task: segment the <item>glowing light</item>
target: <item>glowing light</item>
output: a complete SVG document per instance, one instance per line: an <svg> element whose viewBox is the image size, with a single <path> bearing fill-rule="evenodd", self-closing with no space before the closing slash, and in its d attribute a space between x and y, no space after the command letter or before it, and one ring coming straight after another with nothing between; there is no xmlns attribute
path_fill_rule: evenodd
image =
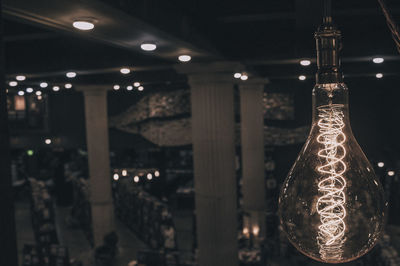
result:
<svg viewBox="0 0 400 266"><path fill-rule="evenodd" d="M67 72L66 75L66 77L71 78L75 78L77 74L76 72Z"/></svg>
<svg viewBox="0 0 400 266"><path fill-rule="evenodd" d="M60 87L58 86L53 86L52 90L55 91L55 92L60 90Z"/></svg>
<svg viewBox="0 0 400 266"><path fill-rule="evenodd" d="M127 170L123 169L125 170L122 170L122 176L127 176L128 173Z"/></svg>
<svg viewBox="0 0 400 266"><path fill-rule="evenodd" d="M130 73L132 71L128 68L121 68L120 71L122 74L126 74L125 75Z"/></svg>
<svg viewBox="0 0 400 266"><path fill-rule="evenodd" d="M153 177L151 173L148 173L147 175L147 179L150 180L152 180Z"/></svg>
<svg viewBox="0 0 400 266"><path fill-rule="evenodd" d="M160 175L160 173L157 169L154 173L155 178L156 177L159 177Z"/></svg>
<svg viewBox="0 0 400 266"><path fill-rule="evenodd" d="M392 171L388 171L387 175L388 173L388 176L394 176L395 174L395 172L391 170Z"/></svg>
<svg viewBox="0 0 400 266"><path fill-rule="evenodd" d="M376 76L376 78L381 79L383 76L383 74L381 73L377 73Z"/></svg>
<svg viewBox="0 0 400 266"><path fill-rule="evenodd" d="M23 91L18 91L18 95L21 96L22 96L26 93Z"/></svg>
<svg viewBox="0 0 400 266"><path fill-rule="evenodd" d="M380 168L384 167L385 163L384 165L384 162L379 162L378 161L377 166Z"/></svg>
<svg viewBox="0 0 400 266"><path fill-rule="evenodd" d="M9 84L9 86L14 87L18 85L18 82L14 81L10 81Z"/></svg>
<svg viewBox="0 0 400 266"><path fill-rule="evenodd" d="M139 87L141 85L140 82L134 82L133 86L134 84L134 87Z"/></svg>
<svg viewBox="0 0 400 266"><path fill-rule="evenodd" d="M41 88L44 88L48 87L48 83L46 82L41 82L40 85Z"/></svg>
<svg viewBox="0 0 400 266"><path fill-rule="evenodd" d="M114 85L113 88L115 90L119 90L120 88L120 86L118 85Z"/></svg>
<svg viewBox="0 0 400 266"><path fill-rule="evenodd" d="M300 61L300 65L305 66L309 66L311 63L311 61L307 59L302 60Z"/></svg>
<svg viewBox="0 0 400 266"><path fill-rule="evenodd" d="M33 92L33 88L29 87L27 88L26 89L27 94L28 93L32 93Z"/></svg>
<svg viewBox="0 0 400 266"><path fill-rule="evenodd" d="M373 63L379 64L384 62L384 58L378 57L372 59Z"/></svg>
<svg viewBox="0 0 400 266"><path fill-rule="evenodd" d="M306 80L306 76L305 75L301 75L297 78L302 81Z"/></svg>
<svg viewBox="0 0 400 266"><path fill-rule="evenodd" d="M34 151L32 150L27 150L27 155L29 156L33 156L34 155Z"/></svg>
<svg viewBox="0 0 400 266"><path fill-rule="evenodd" d="M71 89L72 88L72 84L68 83L67 83L63 86L67 89Z"/></svg>
<svg viewBox="0 0 400 266"><path fill-rule="evenodd" d="M113 178L115 181L119 180L119 176L116 172L113 176Z"/></svg>
<svg viewBox="0 0 400 266"><path fill-rule="evenodd" d="M238 79L243 75L241 73L237 72L238 73L234 73L234 78Z"/></svg>
<svg viewBox="0 0 400 266"><path fill-rule="evenodd" d="M18 75L17 77L16 75L16 80L20 81L24 81L26 78L26 76L22 75Z"/></svg>
<svg viewBox="0 0 400 266"><path fill-rule="evenodd" d="M181 55L178 57L179 61L184 62L189 62L191 60L191 56L187 55Z"/></svg>
<svg viewBox="0 0 400 266"><path fill-rule="evenodd" d="M244 227L242 232L244 233L242 234L248 237L249 235L249 229L246 227Z"/></svg>
<svg viewBox="0 0 400 266"><path fill-rule="evenodd" d="M74 21L72 25L76 28L83 31L86 31L94 29L94 23L88 21L80 20L76 20L78 21Z"/></svg>
<svg viewBox="0 0 400 266"><path fill-rule="evenodd" d="M346 185L346 181L344 177L347 167L343 160L346 155L346 150L344 146L346 139L343 129L345 125L343 119L344 115L341 109L342 105L326 105L318 108L319 112L319 119L318 124L320 133L317 138L318 143L323 145L318 154L322 163L318 168L321 178L318 184L319 197L316 204L316 209L320 217L321 224L318 231L317 241L320 248L320 254L323 259L336 257L340 258L342 251L342 247L345 240L344 234L346 229L346 225L343 219L347 216L345 207L346 199L344 192Z"/></svg>
<svg viewBox="0 0 400 266"><path fill-rule="evenodd" d="M244 81L248 79L248 75L244 74L242 74L240 78L240 79Z"/></svg>
<svg viewBox="0 0 400 266"><path fill-rule="evenodd" d="M41 96L42 94L42 92L40 91L36 91L36 93L34 93L38 96Z"/></svg>
<svg viewBox="0 0 400 266"><path fill-rule="evenodd" d="M145 51L152 51L156 50L157 47L156 44L152 43L144 43L142 44L141 45L141 49Z"/></svg>
<svg viewBox="0 0 400 266"><path fill-rule="evenodd" d="M135 176L133 179L135 183L138 183L139 181L139 176Z"/></svg>
<svg viewBox="0 0 400 266"><path fill-rule="evenodd" d="M42 100L42 96L40 95L38 95L37 98L38 100Z"/></svg>
<svg viewBox="0 0 400 266"><path fill-rule="evenodd" d="M131 85L127 86L127 90L129 91L133 90L133 86L129 86Z"/></svg>
<svg viewBox="0 0 400 266"><path fill-rule="evenodd" d="M258 236L260 229L258 225L255 225L254 227L253 225L252 232L254 236Z"/></svg>
<svg viewBox="0 0 400 266"><path fill-rule="evenodd" d="M49 145L53 142L52 141L51 139L45 139L45 144Z"/></svg>
<svg viewBox="0 0 400 266"><path fill-rule="evenodd" d="M143 86L139 86L138 89L139 91L143 91L144 89L144 87Z"/></svg>

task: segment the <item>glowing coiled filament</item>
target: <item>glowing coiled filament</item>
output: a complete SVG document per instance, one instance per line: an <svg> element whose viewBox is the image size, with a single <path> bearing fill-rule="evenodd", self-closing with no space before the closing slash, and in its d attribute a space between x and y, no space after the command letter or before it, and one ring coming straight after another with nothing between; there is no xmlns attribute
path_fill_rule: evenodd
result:
<svg viewBox="0 0 400 266"><path fill-rule="evenodd" d="M345 203L346 199L344 192L346 185L346 181L343 175L346 171L346 165L343 160L346 155L346 150L343 144L346 140L346 136L343 132L344 125L343 116L342 105L327 105L318 108L319 113L318 118L319 136L318 134L317 141L324 146L319 150L318 155L322 164L317 169L321 176L318 186L319 195L316 207L317 211L320 216L321 226L320 224L317 240L320 250L321 258L327 260L340 259L342 252L342 247L345 240L344 234L346 229L346 225L344 219L346 215Z"/></svg>

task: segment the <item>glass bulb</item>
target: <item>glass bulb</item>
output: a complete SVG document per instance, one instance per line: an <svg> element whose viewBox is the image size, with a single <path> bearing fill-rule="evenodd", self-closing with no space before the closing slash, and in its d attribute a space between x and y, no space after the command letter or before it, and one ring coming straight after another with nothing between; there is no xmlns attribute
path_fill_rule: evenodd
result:
<svg viewBox="0 0 400 266"><path fill-rule="evenodd" d="M291 243L304 254L316 260L328 263L338 263L350 261L359 258L370 250L377 242L382 233L385 219L386 203L382 186L375 174L372 166L357 143L350 127L348 107L348 90L345 83L333 83L317 84L313 91L313 120L311 130L307 140L283 184L279 199L279 213L281 224Z"/></svg>

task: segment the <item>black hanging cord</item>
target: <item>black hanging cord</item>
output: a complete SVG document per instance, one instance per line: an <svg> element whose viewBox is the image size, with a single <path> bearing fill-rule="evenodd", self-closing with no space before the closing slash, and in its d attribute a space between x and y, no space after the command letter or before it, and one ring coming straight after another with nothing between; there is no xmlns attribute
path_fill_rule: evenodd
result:
<svg viewBox="0 0 400 266"><path fill-rule="evenodd" d="M327 22L327 20L331 20L332 16L332 1L330 0L324 0L324 6L323 4L324 10L323 14L324 18L323 17L324 22Z"/></svg>
<svg viewBox="0 0 400 266"><path fill-rule="evenodd" d="M387 6L384 0L378 0L378 2L380 5L386 19L387 24L390 30L394 41L397 47L398 52L400 53L400 35L399 28L395 22L389 11Z"/></svg>

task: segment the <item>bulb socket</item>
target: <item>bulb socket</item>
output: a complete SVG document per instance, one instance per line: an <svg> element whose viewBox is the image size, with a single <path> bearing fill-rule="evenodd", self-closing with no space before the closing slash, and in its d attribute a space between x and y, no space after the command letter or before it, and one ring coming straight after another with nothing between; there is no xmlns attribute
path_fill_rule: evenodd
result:
<svg viewBox="0 0 400 266"><path fill-rule="evenodd" d="M341 48L342 50L341 32L333 25L331 17L325 17L321 26L320 26L315 34L316 45L317 51L317 66L318 68L316 76L316 83L319 84L335 83L339 83L343 82L343 75L341 69L340 54Z"/></svg>

